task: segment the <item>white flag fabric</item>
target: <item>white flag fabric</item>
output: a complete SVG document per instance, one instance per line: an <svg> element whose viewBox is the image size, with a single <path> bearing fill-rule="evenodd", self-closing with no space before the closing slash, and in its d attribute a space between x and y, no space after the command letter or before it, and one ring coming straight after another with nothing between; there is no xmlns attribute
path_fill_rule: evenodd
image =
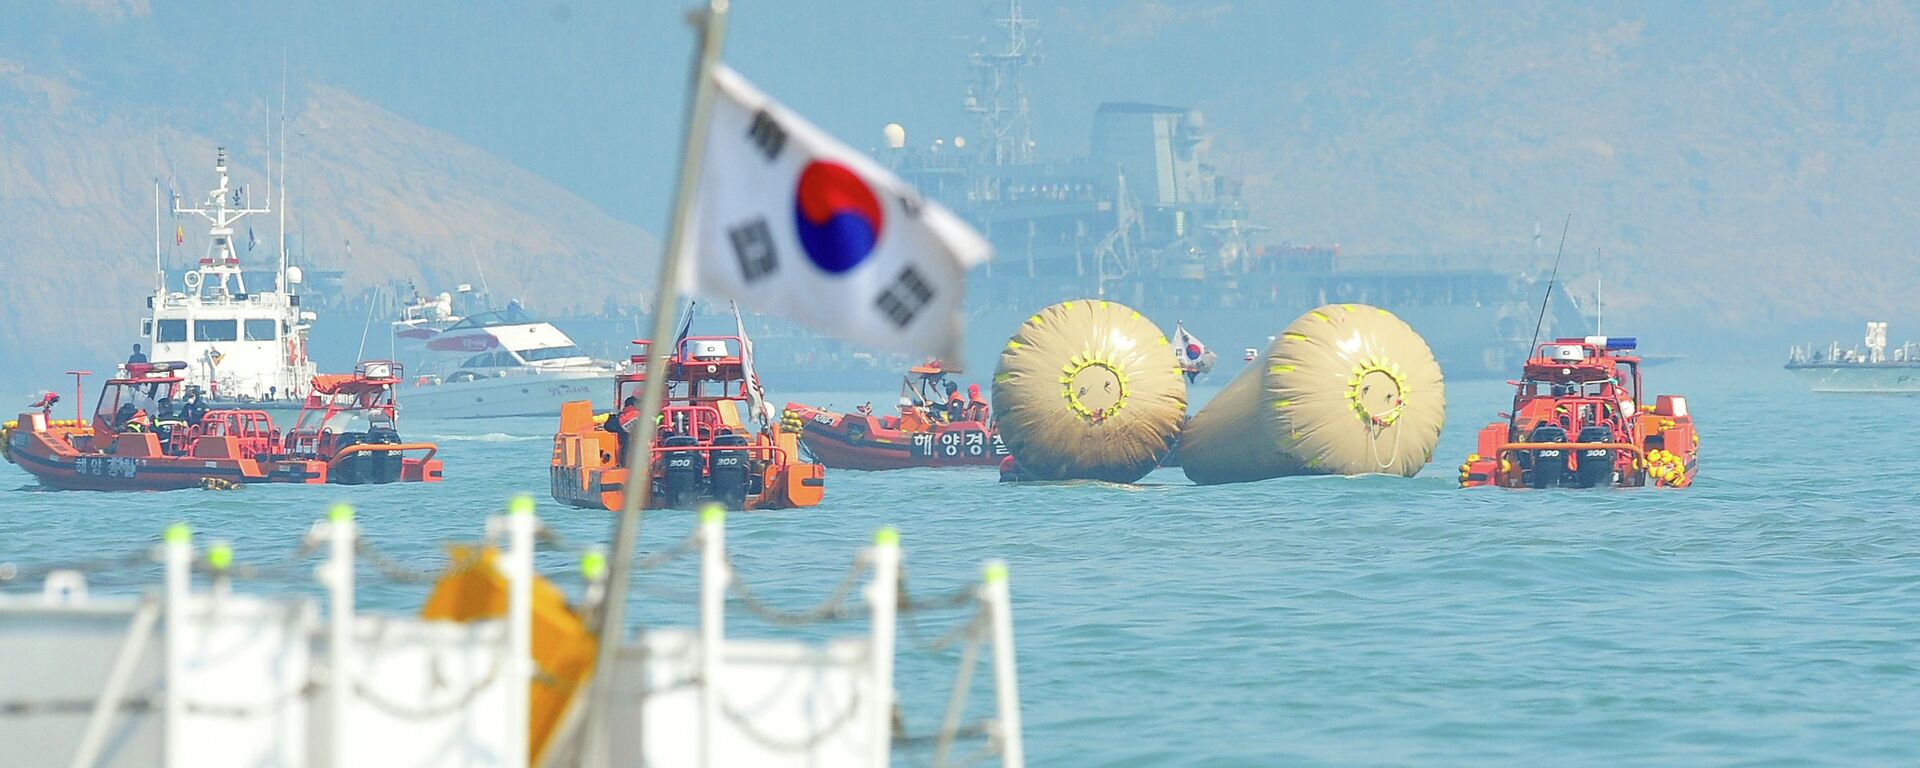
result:
<svg viewBox="0 0 1920 768"><path fill-rule="evenodd" d="M1192 373L1204 373L1212 370L1216 357L1200 340L1185 329L1183 324L1177 324L1174 345L1174 350L1177 361L1182 370Z"/></svg>
<svg viewBox="0 0 1920 768"><path fill-rule="evenodd" d="M753 360L753 344L744 326L744 322L737 303L730 302L736 321L736 332L741 342L741 351L749 416L749 420L765 425L769 420L765 405L764 391L758 379Z"/></svg>
<svg viewBox="0 0 1920 768"><path fill-rule="evenodd" d="M716 66L712 74L716 91L681 267L681 291L734 300L749 311L781 315L817 330L878 349L938 356L954 364L959 355L964 324L964 283L967 270L989 258L991 250L984 238L943 207L925 200L884 167L839 142L766 96L729 68Z"/></svg>

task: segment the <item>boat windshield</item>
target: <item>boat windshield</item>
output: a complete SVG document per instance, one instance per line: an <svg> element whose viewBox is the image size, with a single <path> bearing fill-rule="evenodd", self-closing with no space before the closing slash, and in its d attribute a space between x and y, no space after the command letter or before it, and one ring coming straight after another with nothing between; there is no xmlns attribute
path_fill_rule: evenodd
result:
<svg viewBox="0 0 1920 768"><path fill-rule="evenodd" d="M1519 384L1520 394L1524 397L1561 397L1572 396L1601 397L1610 380L1577 381L1558 381L1535 379L1524 379Z"/></svg>
<svg viewBox="0 0 1920 768"><path fill-rule="evenodd" d="M295 430L334 433L366 432L374 428L394 428L393 414L384 408L368 407L383 398L383 394L371 393L362 394L344 393L328 394L314 393L295 426ZM330 405L340 410L329 410Z"/></svg>
<svg viewBox="0 0 1920 768"><path fill-rule="evenodd" d="M150 417L158 416L160 409L159 400L172 397L175 382L170 380L159 381L110 383L103 388L94 415L95 423L112 425L115 429L136 412L143 412Z"/></svg>
<svg viewBox="0 0 1920 768"><path fill-rule="evenodd" d="M576 346L569 345L521 350L517 353L526 361L530 363L557 359L586 357L586 353Z"/></svg>
<svg viewBox="0 0 1920 768"><path fill-rule="evenodd" d="M540 321L515 303L504 310L483 312L469 315L448 329L449 331L465 329L474 329L539 322Z"/></svg>

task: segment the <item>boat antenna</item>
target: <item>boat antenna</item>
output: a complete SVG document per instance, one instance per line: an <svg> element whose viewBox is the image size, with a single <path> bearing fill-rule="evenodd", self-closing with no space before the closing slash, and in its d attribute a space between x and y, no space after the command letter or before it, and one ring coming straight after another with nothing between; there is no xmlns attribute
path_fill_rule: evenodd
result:
<svg viewBox="0 0 1920 768"><path fill-rule="evenodd" d="M1603 308L1603 273L1595 271L1596 285L1595 303L1596 307L1595 335L1604 335L1602 330ZM1601 249L1596 247L1596 260L1604 266L1604 261Z"/></svg>
<svg viewBox="0 0 1920 768"><path fill-rule="evenodd" d="M1567 234L1570 227L1571 213L1569 213L1563 226L1563 232L1549 281L1537 319L1532 339L1527 348L1530 356L1537 345L1539 335L1557 276L1557 272L1561 259L1564 254L1564 247Z"/></svg>
<svg viewBox="0 0 1920 768"><path fill-rule="evenodd" d="M373 293L369 300L369 306L358 350L355 357L356 364L364 359L367 338L370 331L371 323L382 296L382 286L377 284L372 289Z"/></svg>
<svg viewBox="0 0 1920 768"><path fill-rule="evenodd" d="M480 261L474 248L471 235L466 237L466 243L470 258L474 265L481 284L482 291L486 298L486 305L489 310L492 308L491 293Z"/></svg>
<svg viewBox="0 0 1920 768"><path fill-rule="evenodd" d="M154 182L154 249L156 288L156 294L164 293L165 288L165 271L163 261L163 252L161 228L161 196L159 179L156 175Z"/></svg>
<svg viewBox="0 0 1920 768"><path fill-rule="evenodd" d="M287 67L286 54L283 49L283 67L280 100L279 180L274 188L279 192L279 251L280 291L291 294L291 286L287 284L287 262L288 258L286 228L286 190L287 100Z"/></svg>

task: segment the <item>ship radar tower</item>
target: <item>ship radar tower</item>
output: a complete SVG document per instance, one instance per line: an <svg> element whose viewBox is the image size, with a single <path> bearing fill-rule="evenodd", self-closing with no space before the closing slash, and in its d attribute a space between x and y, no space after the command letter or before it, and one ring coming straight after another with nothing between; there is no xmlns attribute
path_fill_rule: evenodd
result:
<svg viewBox="0 0 1920 768"><path fill-rule="evenodd" d="M988 50L984 39L969 58L976 82L968 88L964 108L977 122L979 134L995 165L1018 165L1032 162L1034 154L1028 96L1023 70L1038 64L1041 59L1033 33L1038 26L1037 20L1023 16L1021 0L1008 0L1008 15L995 23L1005 30L1004 49Z"/></svg>
<svg viewBox="0 0 1920 768"><path fill-rule="evenodd" d="M187 288L201 298L227 298L244 296L248 293L233 238L235 225L248 215L271 213L271 201L263 208L251 208L250 191L246 186L234 190L230 185L227 154L224 147L218 147L216 157L216 171L219 180L218 187L208 192L207 199L200 207L188 208L181 207L178 195L173 199L173 214L196 214L209 221L211 241L206 254L199 260L199 269L186 274Z"/></svg>

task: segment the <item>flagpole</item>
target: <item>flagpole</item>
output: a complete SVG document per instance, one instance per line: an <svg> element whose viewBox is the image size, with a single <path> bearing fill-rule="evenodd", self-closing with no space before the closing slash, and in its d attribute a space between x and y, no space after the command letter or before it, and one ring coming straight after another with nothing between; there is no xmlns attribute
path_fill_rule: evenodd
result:
<svg viewBox="0 0 1920 768"><path fill-rule="evenodd" d="M614 535L611 564L597 630L598 646L581 750L586 766L609 766L610 712L613 697L610 682L626 618L625 609L641 516L651 496L651 448L666 387L665 368L667 349L661 344L670 332L680 255L690 237L688 225L704 153L714 91L711 73L719 59L729 0L708 0L706 9L692 17L700 33L689 90L688 114L674 204L660 263L645 370L646 378L640 406L640 418L630 428L641 432L628 435L629 450L624 461L629 473Z"/></svg>

